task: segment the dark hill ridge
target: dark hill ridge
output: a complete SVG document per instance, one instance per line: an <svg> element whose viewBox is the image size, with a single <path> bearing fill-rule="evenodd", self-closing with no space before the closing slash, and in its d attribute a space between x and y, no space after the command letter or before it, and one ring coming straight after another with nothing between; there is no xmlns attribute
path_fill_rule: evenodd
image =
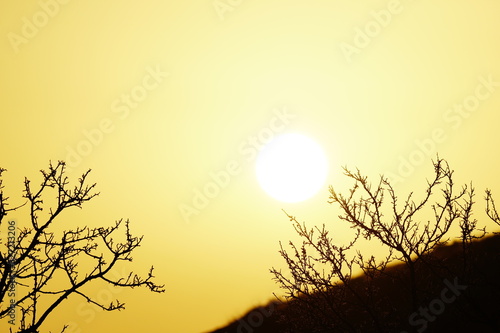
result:
<svg viewBox="0 0 500 333"><path fill-rule="evenodd" d="M363 332L500 332L500 234L483 238L472 243L465 257L461 241L439 247L429 256L417 264L419 300L419 307L417 311L412 311L406 277L407 270L406 266L399 264L387 268L383 274L371 280L362 275L351 280L352 292L341 286L332 287L327 296L315 294L282 304L272 302L264 306L252 309L242 317L226 326L210 333L298 333ZM346 302L339 304L335 303L337 293L347 293ZM356 297L356 293L367 297L361 303Z"/></svg>

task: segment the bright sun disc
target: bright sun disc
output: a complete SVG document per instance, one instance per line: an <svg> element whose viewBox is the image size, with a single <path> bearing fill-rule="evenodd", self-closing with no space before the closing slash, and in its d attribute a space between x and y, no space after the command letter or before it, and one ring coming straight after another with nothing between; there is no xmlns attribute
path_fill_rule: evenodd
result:
<svg viewBox="0 0 500 333"><path fill-rule="evenodd" d="M256 173L259 184L270 196L278 200L291 203L305 200L313 196L323 185L326 179L328 169L328 165L326 157L319 145L308 137L300 134L284 134L274 139L263 148L259 154L256 164Z"/></svg>

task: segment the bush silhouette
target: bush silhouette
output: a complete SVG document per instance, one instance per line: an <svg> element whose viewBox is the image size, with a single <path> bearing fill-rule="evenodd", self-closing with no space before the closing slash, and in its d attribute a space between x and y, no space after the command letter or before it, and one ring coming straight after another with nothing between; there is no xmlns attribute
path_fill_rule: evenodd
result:
<svg viewBox="0 0 500 333"><path fill-rule="evenodd" d="M468 332L473 331L500 332L499 312L500 285L498 278L500 271L500 235L489 235L485 227L478 227L478 221L473 218L475 191L471 184L457 188L453 180L453 172L446 161L438 157L433 163L434 177L427 182L420 200L414 199L414 192L400 200L389 180L382 176L374 187L359 170L352 172L345 168L345 175L355 182L347 194L339 194L330 186L330 203L340 208L339 219L353 229L353 238L344 245L336 244L326 226L309 228L291 215L286 213L302 242L298 245L292 242L286 247L280 244L280 253L286 262L287 270L271 269L272 277L284 291L284 300L273 307L273 313L260 324L246 327L241 323L247 322L252 310L239 320L215 332L236 333L266 333L270 332L303 333L348 332ZM495 224L500 225L500 219L490 190L486 190L486 214ZM383 259L361 252L361 239L387 251ZM452 231L458 230L459 234L451 235Z"/></svg>

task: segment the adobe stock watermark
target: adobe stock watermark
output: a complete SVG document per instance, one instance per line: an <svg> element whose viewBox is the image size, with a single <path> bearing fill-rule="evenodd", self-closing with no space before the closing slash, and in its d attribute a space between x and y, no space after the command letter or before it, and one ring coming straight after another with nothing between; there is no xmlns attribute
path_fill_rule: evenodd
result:
<svg viewBox="0 0 500 333"><path fill-rule="evenodd" d="M289 113L286 107L273 110L273 116L268 122L267 126L258 131L253 135L249 136L238 145L238 152L243 161L236 159L231 160L226 163L224 168L213 172L209 172L208 177L210 179L204 186L192 189L193 195L190 203L181 203L178 207L181 215L186 223L190 223L191 218L200 214L210 203L214 199L219 195L221 191L227 187L233 177L239 175L242 171L242 164L251 162L255 160L259 151L264 145L272 140L276 134L283 132L290 123L292 119L296 118L296 115Z"/></svg>
<svg viewBox="0 0 500 333"><path fill-rule="evenodd" d="M146 69L146 73L143 77L140 83L131 88L129 92L122 94L111 103L111 112L115 114L118 120L122 121L129 117L132 111L140 107L140 106L152 92L158 88L170 74L163 71L158 64L155 68L148 66ZM93 127L89 129L83 129L82 134L83 138L74 146L66 145L66 164L68 169L77 167L82 161L84 157L88 156L93 152L94 148L100 145L104 140L105 136L111 134L115 129L117 124L117 120L110 117L104 117Z"/></svg>
<svg viewBox="0 0 500 333"><path fill-rule="evenodd" d="M382 33L382 31L390 25L394 17L402 13L404 9L404 7L400 0L390 0L384 9L378 10L373 10L369 13L372 19L365 23L363 27L358 26L354 27L354 35L352 43L340 42L339 47L347 62L352 63L354 55L358 55L371 44L372 41Z"/></svg>
<svg viewBox="0 0 500 333"><path fill-rule="evenodd" d="M487 77L483 76L478 77L478 83L475 88L474 92L464 98L458 103L456 103L445 111L442 116L446 126L437 127L431 130L428 137L414 141L414 149L407 155L398 155L398 165L396 173L392 172L385 173L393 185L402 182L413 174L417 167L421 165L438 152L437 147L448 139L450 128L455 131L459 129L463 124L464 120L469 118L480 108L481 104L493 96L493 95L500 86L500 82L494 80L493 75L489 74Z"/></svg>
<svg viewBox="0 0 500 333"><path fill-rule="evenodd" d="M236 327L237 333L253 333L264 324L265 320L270 318L275 312L278 308L278 303L282 301L278 298L277 294L281 293L281 289L276 289L271 293L274 299L265 306L261 306L254 309L249 313L242 318L238 320L238 326Z"/></svg>
<svg viewBox="0 0 500 333"><path fill-rule="evenodd" d="M218 16L222 21L226 19L225 18L226 14L232 12L237 8L243 3L243 0L214 0L212 4Z"/></svg>
<svg viewBox="0 0 500 333"><path fill-rule="evenodd" d="M16 325L16 309L17 299L16 284L17 273L16 268L17 246L17 224L15 220L8 220L7 245L8 254L7 261L7 265L9 266L10 272L8 279L8 285L7 294L9 301L8 305L9 309L8 316L8 323L11 325Z"/></svg>
<svg viewBox="0 0 500 333"><path fill-rule="evenodd" d="M87 325L93 322L99 314L106 312L104 310L93 304L83 300L76 308L76 313L80 319L80 320L68 322L67 327L64 333L83 333L81 319ZM92 299L101 304L108 305L115 301L115 295L122 292L123 288L117 287L109 284L95 293L94 293ZM113 278L117 281L129 275L129 272L122 267L120 275L117 271L110 271L111 278Z"/></svg>
<svg viewBox="0 0 500 333"><path fill-rule="evenodd" d="M22 25L21 23L20 33L10 32L6 35L16 55L20 50L20 46L27 44L38 35L41 30L47 26L50 21L59 14L62 5L68 4L71 0L41 0L37 2L40 8L30 17L23 16L21 19Z"/></svg>
<svg viewBox="0 0 500 333"><path fill-rule="evenodd" d="M238 320L237 333L253 333L257 329L261 327L264 323L266 318L270 318L275 311L277 307L276 301L272 301L266 306L259 307L253 310L247 315L243 319Z"/></svg>
<svg viewBox="0 0 500 333"><path fill-rule="evenodd" d="M414 327L417 327L417 332L422 333L427 329L429 322L433 322L446 310L446 306L456 301L456 300L468 286L459 284L457 276L452 283L445 278L444 283L446 287L442 289L439 298L436 298L429 303L427 307L420 307L417 312L411 314L408 319L409 324ZM403 331L400 333L407 333L409 332Z"/></svg>

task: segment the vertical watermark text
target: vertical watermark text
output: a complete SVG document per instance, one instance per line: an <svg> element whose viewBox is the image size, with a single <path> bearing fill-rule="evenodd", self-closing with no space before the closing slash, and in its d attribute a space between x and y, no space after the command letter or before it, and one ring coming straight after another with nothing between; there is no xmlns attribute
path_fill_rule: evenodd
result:
<svg viewBox="0 0 500 333"><path fill-rule="evenodd" d="M8 312L9 319L8 323L11 325L16 325L16 305L17 301L16 294L16 254L17 244L16 246L17 238L17 224L15 220L10 220L8 223L7 248L8 250L8 258L7 262L9 274L8 294L9 302L9 314Z"/></svg>

